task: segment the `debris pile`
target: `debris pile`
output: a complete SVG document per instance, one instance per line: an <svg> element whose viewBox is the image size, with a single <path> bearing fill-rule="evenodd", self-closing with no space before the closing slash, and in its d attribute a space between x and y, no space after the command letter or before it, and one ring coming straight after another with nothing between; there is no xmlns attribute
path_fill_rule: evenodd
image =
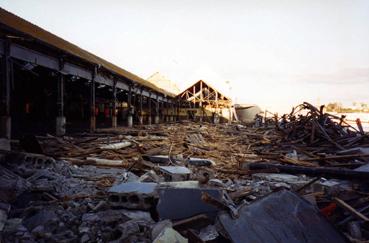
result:
<svg viewBox="0 0 369 243"><path fill-rule="evenodd" d="M305 102L288 115L260 126L248 126L240 124L216 124L186 122L130 128L102 129L93 134L83 133L63 138L51 136L27 136L18 143L19 151L1 151L0 175L0 235L3 242L50 242L261 242L361 242L369 240L368 218L369 144L368 135L345 124L344 119L329 115Z"/></svg>
<svg viewBox="0 0 369 243"><path fill-rule="evenodd" d="M292 109L292 112L288 115L282 116L281 121L277 126L279 130L283 132L286 139L292 143L303 143L312 146L322 146L322 151L326 151L330 149L335 149L342 150L354 147L360 144L365 140L368 141L368 139L364 132L356 129L344 121L345 116L339 117L324 112L324 105L319 109L306 102ZM300 113L299 112L307 113L305 115Z"/></svg>

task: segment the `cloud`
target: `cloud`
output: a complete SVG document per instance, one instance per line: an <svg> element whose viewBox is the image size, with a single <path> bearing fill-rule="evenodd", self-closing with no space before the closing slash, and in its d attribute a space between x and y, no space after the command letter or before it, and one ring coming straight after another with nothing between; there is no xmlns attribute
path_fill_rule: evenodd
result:
<svg viewBox="0 0 369 243"><path fill-rule="evenodd" d="M364 68L345 68L333 73L329 73L298 75L297 80L305 83L316 84L343 85L352 85L365 84L369 84L369 67Z"/></svg>

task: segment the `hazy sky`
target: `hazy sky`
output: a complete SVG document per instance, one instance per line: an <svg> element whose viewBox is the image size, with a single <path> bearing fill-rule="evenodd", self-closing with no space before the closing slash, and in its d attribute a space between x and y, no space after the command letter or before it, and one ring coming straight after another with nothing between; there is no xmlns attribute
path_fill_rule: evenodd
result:
<svg viewBox="0 0 369 243"><path fill-rule="evenodd" d="M182 89L200 79L208 81L225 92L230 93L225 81L231 81L231 94L238 102L258 104L262 107L277 111L285 111L302 101L319 102L340 101L349 105L354 101L369 102L369 0L363 0L248 0L221 1L217 0L202 1L170 0L165 1L139 0L71 1L31 0L0 0L0 6L128 70L144 78L158 71L179 84Z"/></svg>

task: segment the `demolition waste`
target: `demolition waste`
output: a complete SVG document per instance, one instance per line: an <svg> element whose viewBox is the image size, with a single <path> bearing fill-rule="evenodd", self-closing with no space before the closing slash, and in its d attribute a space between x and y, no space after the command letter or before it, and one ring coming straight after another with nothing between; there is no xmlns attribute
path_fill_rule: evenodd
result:
<svg viewBox="0 0 369 243"><path fill-rule="evenodd" d="M304 103L293 109L290 114L279 117L272 117L260 124L224 124L196 123L188 121L131 128L103 129L93 133L84 133L61 137L28 135L17 141L12 141L12 151L1 150L0 177L0 228L1 242L265 242L369 242L369 139L368 134L345 123L343 118L324 113L324 109Z"/></svg>

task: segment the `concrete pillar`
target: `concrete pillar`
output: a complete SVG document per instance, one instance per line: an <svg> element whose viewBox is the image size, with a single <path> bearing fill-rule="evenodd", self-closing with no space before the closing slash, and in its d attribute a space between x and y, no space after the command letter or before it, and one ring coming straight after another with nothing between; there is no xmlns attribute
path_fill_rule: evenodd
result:
<svg viewBox="0 0 369 243"><path fill-rule="evenodd" d="M129 85L128 100L128 110L127 121L127 125L128 127L132 127L133 125L133 121L134 107L132 105L132 85Z"/></svg>
<svg viewBox="0 0 369 243"><path fill-rule="evenodd" d="M11 77L14 75L11 75L12 69L10 55L10 42L5 40L4 45L4 51L3 49L4 54L2 60L3 64L2 67L2 71L3 75L1 77L0 87L1 97L0 110L1 114L0 121L0 137L3 137L9 139L11 138L11 117L10 110L11 88Z"/></svg>
<svg viewBox="0 0 369 243"><path fill-rule="evenodd" d="M162 122L165 123L166 123L167 120L165 119L167 118L166 113L166 102L163 101L163 102L160 107L159 110L162 111L158 114L161 114L161 118L160 116Z"/></svg>
<svg viewBox="0 0 369 243"><path fill-rule="evenodd" d="M65 135L66 131L66 118L64 115L64 75L61 73L59 73L57 84L57 109L56 128L56 134L57 136L61 136ZM63 62L61 59L60 64L60 70L64 69L63 68Z"/></svg>
<svg viewBox="0 0 369 243"><path fill-rule="evenodd" d="M159 100L157 95L155 110L155 114L154 121L155 124L159 124L160 120L159 112L160 110L160 105Z"/></svg>
<svg viewBox="0 0 369 243"><path fill-rule="evenodd" d="M175 107L174 103L171 103L171 122L174 122L175 120Z"/></svg>
<svg viewBox="0 0 369 243"><path fill-rule="evenodd" d="M139 100L139 124L142 125L143 125L143 96L142 94L143 90L141 87L141 90Z"/></svg>
<svg viewBox="0 0 369 243"><path fill-rule="evenodd" d="M151 92L148 98L148 125L151 125L152 123L152 117L151 106L152 102L151 97Z"/></svg>
<svg viewBox="0 0 369 243"><path fill-rule="evenodd" d="M117 128L117 117L118 116L114 115L112 117L112 128ZM113 113L115 113L114 110Z"/></svg>
<svg viewBox="0 0 369 243"><path fill-rule="evenodd" d="M61 136L65 135L66 129L65 130L66 122L66 117L64 116L58 116L56 119L56 134L57 136Z"/></svg>
<svg viewBox="0 0 369 243"><path fill-rule="evenodd" d="M170 108L169 103L166 103L165 113L166 115L166 122L170 122Z"/></svg>
<svg viewBox="0 0 369 243"><path fill-rule="evenodd" d="M127 125L128 127L132 127L133 125L133 115L132 114L128 114L127 119Z"/></svg>
<svg viewBox="0 0 369 243"><path fill-rule="evenodd" d="M96 128L96 116L91 116L90 119L90 132L95 132Z"/></svg>
<svg viewBox="0 0 369 243"><path fill-rule="evenodd" d="M179 121L180 119L180 106L181 104L179 99L176 103L176 121Z"/></svg>
<svg viewBox="0 0 369 243"><path fill-rule="evenodd" d="M160 118L158 114L156 114L154 118L154 122L155 124L159 124L160 120Z"/></svg>
<svg viewBox="0 0 369 243"><path fill-rule="evenodd" d="M95 84L95 79L97 71L97 67L94 67L94 69L92 73L92 77L90 85L90 132L94 132L96 129L96 118L95 109L96 103Z"/></svg>
<svg viewBox="0 0 369 243"><path fill-rule="evenodd" d="M113 98L112 115L112 128L116 128L117 126L117 90L116 85L117 81L115 80L114 79L113 90Z"/></svg>

